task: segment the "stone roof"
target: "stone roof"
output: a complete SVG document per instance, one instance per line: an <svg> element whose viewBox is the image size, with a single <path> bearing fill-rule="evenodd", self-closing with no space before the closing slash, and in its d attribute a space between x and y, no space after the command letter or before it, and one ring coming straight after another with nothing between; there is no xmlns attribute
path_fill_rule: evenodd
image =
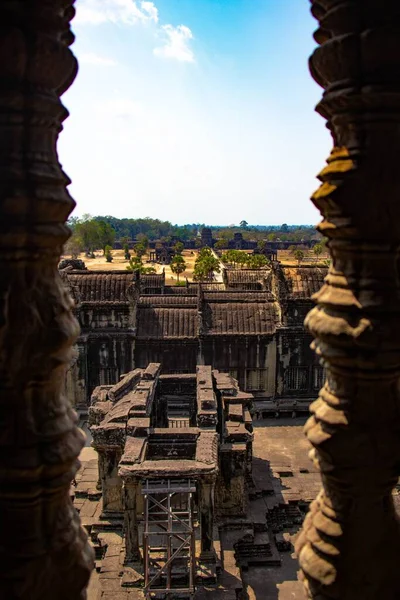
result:
<svg viewBox="0 0 400 600"><path fill-rule="evenodd" d="M267 278L271 271L270 269L227 269L226 274L227 280L229 284L246 283L261 283Z"/></svg>
<svg viewBox="0 0 400 600"><path fill-rule="evenodd" d="M137 337L141 339L197 338L198 316L197 308L161 307L139 307L138 314Z"/></svg>
<svg viewBox="0 0 400 600"><path fill-rule="evenodd" d="M182 296L178 295L150 295L142 296L139 300L139 305L144 307L148 306L157 307L177 307L186 306L197 307L197 296L183 295Z"/></svg>
<svg viewBox="0 0 400 600"><path fill-rule="evenodd" d="M276 309L273 303L263 302L241 302L243 303L234 302L226 303L210 302L207 306L205 322L206 334L213 335L270 335L274 334L276 330L277 314Z"/></svg>
<svg viewBox="0 0 400 600"><path fill-rule="evenodd" d="M257 290L231 290L227 291L206 291L203 295L203 299L208 302L237 302L241 303L248 302L257 302L259 303L271 301L273 297L272 293L264 290L257 291Z"/></svg>
<svg viewBox="0 0 400 600"><path fill-rule="evenodd" d="M157 273L153 274L144 274L140 276L140 283L142 291L144 292L148 289L152 290L157 289L161 291L165 285L165 272L158 274Z"/></svg>
<svg viewBox="0 0 400 600"><path fill-rule="evenodd" d="M72 289L75 300L80 303L93 302L97 302L101 303L108 302L129 302L129 290L133 289L134 283L133 274L126 271L114 271L110 277L110 271L104 271L86 272L73 271L66 274L66 280Z"/></svg>
<svg viewBox="0 0 400 600"><path fill-rule="evenodd" d="M202 283L198 286L204 291L224 291L225 287L224 283L220 282L200 282Z"/></svg>
<svg viewBox="0 0 400 600"><path fill-rule="evenodd" d="M181 286L165 286L164 290L164 294L169 295L184 295L197 296L197 284L194 284L190 283L189 285Z"/></svg>
<svg viewBox="0 0 400 600"><path fill-rule="evenodd" d="M304 299L311 299L312 295L319 291L323 284L328 271L328 267L287 267L283 266L282 268L287 288L288 298L293 300Z"/></svg>

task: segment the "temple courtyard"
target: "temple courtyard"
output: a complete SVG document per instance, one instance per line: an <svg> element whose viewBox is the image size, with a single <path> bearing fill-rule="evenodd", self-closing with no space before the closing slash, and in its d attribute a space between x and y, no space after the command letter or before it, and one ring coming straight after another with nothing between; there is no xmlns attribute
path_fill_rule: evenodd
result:
<svg viewBox="0 0 400 600"><path fill-rule="evenodd" d="M298 562L293 556L293 542L309 502L317 495L320 485L320 476L308 457L309 445L303 433L304 418L290 419L260 419L254 423L253 457L252 472L254 487L251 491L247 515L242 519L224 519L215 525L215 547L221 567L216 584L198 586L194 598L202 598L231 600L246 598L246 593L249 600L295 600L304 598L302 587L297 581ZM80 458L82 466L76 478L77 486L72 491L75 498L74 503L95 547L97 559L89 588L88 600L129 600L144 598L141 588L136 586L137 575L124 567L124 542L121 532L113 531L111 523L101 522L102 503L101 494L97 489L98 475L98 463L96 451L88 445L82 452ZM91 444L89 434L87 444Z"/></svg>

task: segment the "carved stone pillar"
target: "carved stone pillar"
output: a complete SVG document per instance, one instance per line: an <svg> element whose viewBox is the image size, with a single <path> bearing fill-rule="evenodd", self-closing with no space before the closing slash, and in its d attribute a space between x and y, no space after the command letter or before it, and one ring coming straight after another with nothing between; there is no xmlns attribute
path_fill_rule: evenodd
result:
<svg viewBox="0 0 400 600"><path fill-rule="evenodd" d="M104 517L111 517L113 513L121 514L123 507L121 494L122 490L122 480L118 473L119 463L121 456L120 450L115 448L109 448L105 449L98 446L94 443L93 445L98 453L99 475L99 480L101 481L103 512L102 513Z"/></svg>
<svg viewBox="0 0 400 600"><path fill-rule="evenodd" d="M65 371L70 362L70 350L79 330L71 312L71 301L58 275L57 266L62 246L69 234L64 222L75 205L65 188L69 181L58 163L56 144L61 125L67 114L60 101L60 96L73 81L77 68L76 61L69 49L73 37L68 26L74 12L71 0L9 0L0 4L0 399L0 597L9 600L82 600L93 565L92 553L69 495L70 484L79 464L77 459L84 439L77 427L77 418L63 392Z"/></svg>
<svg viewBox="0 0 400 600"><path fill-rule="evenodd" d="M137 505L138 481L134 480L124 480L122 491L123 493L124 519L124 528L126 551L125 562L136 562L140 560L139 539L137 517Z"/></svg>
<svg viewBox="0 0 400 600"><path fill-rule="evenodd" d="M306 324L315 337L314 347L327 369L327 380L317 400L311 407L312 415L306 426L306 434L314 448L312 453L321 470L323 489L312 505L297 544L297 550L310 597L319 599L366 600L398 598L400 587L400 534L392 499L392 490L399 476L400 453L400 261L400 180L399 173L400 135L400 6L398 1L362 0L318 0L313 2L313 13L321 24L314 37L320 45L311 58L311 74L326 91L316 110L327 119L334 141L334 148L326 166L320 174L321 186L312 199L323 215L319 230L328 237L332 263L324 286L316 296L317 306L307 315Z"/></svg>
<svg viewBox="0 0 400 600"><path fill-rule="evenodd" d="M199 487L199 508L201 537L201 553L200 560L215 560L215 553L213 544L214 508L214 501L215 479L201 479Z"/></svg>

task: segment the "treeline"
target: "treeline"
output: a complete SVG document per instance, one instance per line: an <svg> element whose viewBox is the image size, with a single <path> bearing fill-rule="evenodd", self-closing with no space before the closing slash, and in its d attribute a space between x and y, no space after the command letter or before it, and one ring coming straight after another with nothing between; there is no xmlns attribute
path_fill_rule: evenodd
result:
<svg viewBox="0 0 400 600"><path fill-rule="evenodd" d="M184 241L193 238L197 232L203 225L196 224L174 225L167 221L162 221L158 219L153 219L148 217L136 219L126 218L119 219L111 216L95 216L94 220L104 222L111 226L115 233L117 241L127 236L130 239L136 239L139 234L145 235L150 241L161 239L166 239L176 237Z"/></svg>
<svg viewBox="0 0 400 600"><path fill-rule="evenodd" d="M301 225L288 226L286 223L280 226L255 226L221 227L212 227L213 237L221 243L216 247L224 248L227 242L234 238L235 233L242 233L244 239L248 240L259 241L265 240L272 241L278 241L307 242L313 240L319 240L323 237L317 232L313 226Z"/></svg>
<svg viewBox="0 0 400 600"><path fill-rule="evenodd" d="M199 223L177 225L170 222L148 217L135 219L131 218L124 218L120 219L112 216L95 216L85 215L81 218L73 217L68 222L73 229L78 222L97 221L110 226L114 232L116 241L122 238L136 239L139 234L145 235L151 241L162 239L167 240L173 237L177 237L183 241L191 239L206 225ZM284 224L280 226L250 225L245 221L236 226L209 226L215 239L232 239L235 233L241 232L245 239L269 239L273 240L278 238L284 241L296 241L317 239L321 237L312 225L290 225Z"/></svg>
<svg viewBox="0 0 400 600"><path fill-rule="evenodd" d="M132 219L128 218L119 219L111 216L95 216L85 215L81 218L71 217L68 223L74 234L65 247L65 252L74 255L84 252L89 255L99 249L105 250L106 246L113 246L115 241L139 240L145 238L149 241L160 240L168 242L173 238L177 238L183 242L195 238L205 224L196 224L174 225L170 222L149 218ZM286 224L279 226L249 226L246 221L242 221L239 225L226 227L214 226L210 227L218 249L228 247L228 242L233 239L236 233L241 233L245 239L258 241L267 240L291 241L296 242L315 240L320 240L322 236L311 226L290 226Z"/></svg>

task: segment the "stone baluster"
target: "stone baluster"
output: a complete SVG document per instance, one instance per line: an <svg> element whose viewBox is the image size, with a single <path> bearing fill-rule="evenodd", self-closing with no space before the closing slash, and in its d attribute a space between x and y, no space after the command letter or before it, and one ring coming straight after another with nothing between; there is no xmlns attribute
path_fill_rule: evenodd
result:
<svg viewBox="0 0 400 600"><path fill-rule="evenodd" d="M311 57L310 66L313 77L325 90L317 110L327 121L335 144L327 165L320 174L321 186L311 199L324 216L318 229L328 238L332 262L325 284L316 296L317 306L307 315L306 324L315 337L314 347L327 369L327 380L311 410L312 414L306 426L306 434L313 447L311 453L321 470L323 489L312 504L297 543L297 550L309 598L350 600L393 600L400 595L400 534L391 493L399 475L400 443L400 261L400 181L398 164L400 152L400 8L399 1L361 0L314 0L311 9L320 26L314 37L319 45Z"/></svg>
<svg viewBox="0 0 400 600"><path fill-rule="evenodd" d="M60 101L60 95L70 86L77 72L77 63L69 48L73 38L69 25L74 13L73 0L8 0L0 3L0 429L0 597L9 600L83 600L93 563L92 552L70 498L70 483L79 465L77 458L85 438L77 427L77 418L63 392L65 373L71 358L71 347L79 331L71 310L71 300L58 275L57 266L63 244L69 235L65 222L75 204L66 190L69 181L58 163L56 145L57 137L67 113Z"/></svg>

